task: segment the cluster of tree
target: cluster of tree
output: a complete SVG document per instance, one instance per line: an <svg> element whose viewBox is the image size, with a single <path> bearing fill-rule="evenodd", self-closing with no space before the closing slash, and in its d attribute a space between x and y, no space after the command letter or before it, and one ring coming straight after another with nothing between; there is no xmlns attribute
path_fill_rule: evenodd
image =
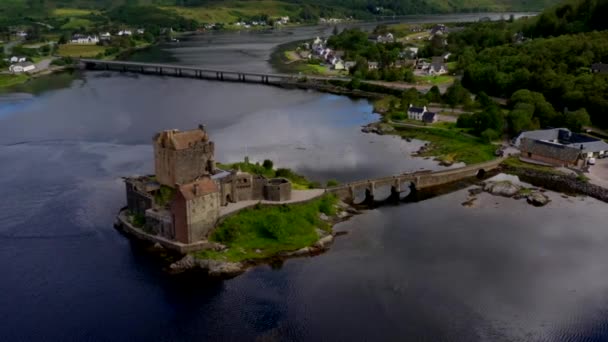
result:
<svg viewBox="0 0 608 342"><path fill-rule="evenodd" d="M529 37L545 37L594 31L595 30L599 31L608 29L608 21L606 21L605 16L608 12L608 0L569 0L559 5L546 10L536 18L534 24L527 27L524 31Z"/></svg>
<svg viewBox="0 0 608 342"><path fill-rule="evenodd" d="M481 137L488 141L494 140L505 134L515 136L524 131L538 129L542 127L565 127L578 133L585 126L590 124L590 119L587 111L583 108L573 111L557 112L542 94L524 89L514 93L509 101L508 112L504 111L482 91L477 97L477 102L482 110L473 114L463 114L459 116L456 127L469 128L471 133Z"/></svg>
<svg viewBox="0 0 608 342"><path fill-rule="evenodd" d="M574 35L565 35L553 38L540 38L520 44L504 45L485 49L478 53L467 49L459 59L459 68L464 71L462 83L473 92L484 91L491 95L508 97L519 89L527 89L541 93L553 106L561 111L566 107L572 109L587 108L595 124L608 127L608 117L602 114L608 112L608 76L590 73L590 68L593 63L608 60L608 32L591 32Z"/></svg>

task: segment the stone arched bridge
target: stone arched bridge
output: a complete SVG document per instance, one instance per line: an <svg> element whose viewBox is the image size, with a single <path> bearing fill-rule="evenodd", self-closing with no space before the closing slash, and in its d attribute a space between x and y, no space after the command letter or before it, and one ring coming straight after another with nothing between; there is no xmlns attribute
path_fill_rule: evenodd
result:
<svg viewBox="0 0 608 342"><path fill-rule="evenodd" d="M350 204L354 203L357 193L363 191L365 192L366 201L373 200L376 190L381 187L389 187L393 196L397 196L407 188L413 190L417 190L450 183L472 177L481 177L487 172L497 168L504 158L500 158L487 162L465 166L465 167L433 172L427 171L411 173L373 179L356 181L327 189L327 192L334 193L343 201Z"/></svg>

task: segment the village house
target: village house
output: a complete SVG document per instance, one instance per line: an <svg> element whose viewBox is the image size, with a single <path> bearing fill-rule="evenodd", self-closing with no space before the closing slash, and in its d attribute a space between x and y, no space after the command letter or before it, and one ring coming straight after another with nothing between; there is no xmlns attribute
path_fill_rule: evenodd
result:
<svg viewBox="0 0 608 342"><path fill-rule="evenodd" d="M425 123L433 123L437 121L437 116L435 113L427 111L427 106L421 107L416 107L410 104L407 111L408 119L413 120L421 121Z"/></svg>
<svg viewBox="0 0 608 342"><path fill-rule="evenodd" d="M429 75L443 75L443 74L447 73L447 68L444 62L444 61L443 57L433 57L431 64L429 65L428 72Z"/></svg>
<svg viewBox="0 0 608 342"><path fill-rule="evenodd" d="M394 36L392 33L388 33L385 35L370 36L370 40L375 42L378 43L392 43L395 41Z"/></svg>
<svg viewBox="0 0 608 342"><path fill-rule="evenodd" d="M145 29L141 28L140 28L138 29L137 29L136 33L142 35L145 33Z"/></svg>
<svg viewBox="0 0 608 342"><path fill-rule="evenodd" d="M35 70L35 66L33 63L29 62L21 62L19 63L13 64L9 66L9 71L15 74L19 73L28 72Z"/></svg>
<svg viewBox="0 0 608 342"><path fill-rule="evenodd" d="M128 30L121 30L116 34L119 36L130 36L132 35L132 31Z"/></svg>
<svg viewBox="0 0 608 342"><path fill-rule="evenodd" d="M106 40L106 41L111 39L111 34L108 32L104 32L106 33L102 33L99 35L99 39L102 40Z"/></svg>
<svg viewBox="0 0 608 342"><path fill-rule="evenodd" d="M608 64L599 63L595 63L591 65L591 69L592 73L608 74Z"/></svg>
<svg viewBox="0 0 608 342"><path fill-rule="evenodd" d="M11 63L17 63L26 62L27 60L27 58L22 56L12 56L9 61Z"/></svg>
<svg viewBox="0 0 608 342"><path fill-rule="evenodd" d="M220 207L243 201L264 201L283 202L291 199L291 184L287 179L281 178L267 179L263 177L235 170L225 171L216 168L214 156L215 146L202 125L197 129L185 131L167 130L159 133L153 138L155 175L129 177L125 179L127 202L127 214L133 217L140 217L139 222L143 221L145 231L149 234L180 243L189 244L206 239L215 227L220 217Z"/></svg>
<svg viewBox="0 0 608 342"><path fill-rule="evenodd" d="M449 59L451 55L451 53L449 52L447 52L443 54L442 57L444 62L447 62Z"/></svg>
<svg viewBox="0 0 608 342"><path fill-rule="evenodd" d="M582 134L572 132L565 128L554 128L552 129L538 130L522 132L516 139L515 137L514 145L521 149L521 144L523 139L553 143L571 147L577 149L583 158L587 158L603 156L608 153L608 144L602 140Z"/></svg>
<svg viewBox="0 0 608 342"><path fill-rule="evenodd" d="M71 43L78 44L95 44L99 42L99 40L97 36L93 35L90 35L74 34L71 40Z"/></svg>
<svg viewBox="0 0 608 342"><path fill-rule="evenodd" d="M356 66L356 62L352 61L347 61L343 63L345 64L344 65L345 69L349 70L355 67Z"/></svg>
<svg viewBox="0 0 608 342"><path fill-rule="evenodd" d="M405 59L416 59L418 55L419 48L415 47L407 47L409 48L405 48L399 55L400 58Z"/></svg>
<svg viewBox="0 0 608 342"><path fill-rule="evenodd" d="M581 152L579 149L561 144L548 141L536 140L526 138L522 138L520 144L521 158L533 160L537 162L554 166L573 167L580 166Z"/></svg>
<svg viewBox="0 0 608 342"><path fill-rule="evenodd" d="M378 62L373 62L369 61L368 64L368 69L371 70L377 70L379 66Z"/></svg>
<svg viewBox="0 0 608 342"><path fill-rule="evenodd" d="M338 60L334 65L333 63L334 70L345 70L346 68L343 61L342 60Z"/></svg>

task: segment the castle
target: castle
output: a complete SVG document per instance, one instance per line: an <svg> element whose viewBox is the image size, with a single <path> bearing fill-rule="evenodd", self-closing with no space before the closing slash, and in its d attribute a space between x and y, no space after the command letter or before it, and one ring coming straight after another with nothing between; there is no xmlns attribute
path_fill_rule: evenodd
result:
<svg viewBox="0 0 608 342"><path fill-rule="evenodd" d="M135 224L139 225L148 233L181 243L188 244L206 239L215 227L220 217L220 207L242 201L262 200L273 201L286 201L291 199L291 184L287 179L281 178L268 179L264 177L234 170L227 171L216 168L214 155L215 147L203 125L196 129L186 131L164 130L153 137L155 165L155 176L125 177L127 208Z"/></svg>

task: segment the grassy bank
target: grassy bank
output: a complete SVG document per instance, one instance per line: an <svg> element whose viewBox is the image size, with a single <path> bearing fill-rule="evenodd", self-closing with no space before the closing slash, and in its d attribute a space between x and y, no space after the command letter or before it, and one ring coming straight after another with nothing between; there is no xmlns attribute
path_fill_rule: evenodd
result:
<svg viewBox="0 0 608 342"><path fill-rule="evenodd" d="M518 171L524 170L528 170L541 172L549 174L560 175L564 175L564 173L559 171L552 167L528 163L522 161L517 157L512 156L504 160L501 165L505 167L505 169L508 173L517 174Z"/></svg>
<svg viewBox="0 0 608 342"><path fill-rule="evenodd" d="M414 128L396 127L396 134L403 137L428 141L430 144L419 156L435 157L446 162L463 162L467 164L479 163L491 160L495 158L494 153L497 147L485 142L480 139L464 134L454 130L431 128Z"/></svg>
<svg viewBox="0 0 608 342"><path fill-rule="evenodd" d="M9 87L24 83L30 78L27 75L23 74L15 74L17 75L9 74L0 74L0 89Z"/></svg>
<svg viewBox="0 0 608 342"><path fill-rule="evenodd" d="M288 179L292 182L292 189L301 190L315 188L319 188L320 185L308 180L303 176L298 174L291 170L286 168L273 169L271 164L268 168L258 163L242 162L227 164L218 164L217 167L224 170L230 170L232 169L239 170L253 174L263 176L267 178L275 178L280 177Z"/></svg>
<svg viewBox="0 0 608 342"><path fill-rule="evenodd" d="M226 251L201 251L193 254L196 258L221 260L234 262L271 257L282 251L293 251L313 244L320 238L315 229L330 231L332 226L319 218L320 212L330 216L335 214L335 206L337 199L332 195L327 195L319 199L303 204L275 206L257 206L250 209L246 209L227 219L220 225L210 237L211 241L222 243L228 247Z"/></svg>
<svg viewBox="0 0 608 342"><path fill-rule="evenodd" d="M162 8L171 10L186 18L195 20L202 23L230 23L249 18L265 15L272 17L288 16L295 18L299 12L300 6L281 1L271 0L259 0L255 1L226 1L216 4L212 4L202 7L188 7L168 6Z"/></svg>
<svg viewBox="0 0 608 342"><path fill-rule="evenodd" d="M69 57L94 57L101 53L105 53L105 47L96 45L76 44L64 44L60 45L59 44L58 53L60 56Z"/></svg>

